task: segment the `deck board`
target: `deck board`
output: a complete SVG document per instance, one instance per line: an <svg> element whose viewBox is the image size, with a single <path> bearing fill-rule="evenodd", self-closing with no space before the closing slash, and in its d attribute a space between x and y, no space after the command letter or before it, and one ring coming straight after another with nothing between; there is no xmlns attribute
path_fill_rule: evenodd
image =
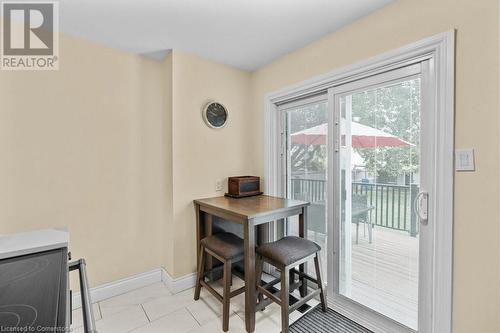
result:
<svg viewBox="0 0 500 333"><path fill-rule="evenodd" d="M360 227L359 244L355 244L355 231L352 236L352 281L350 298L412 328L416 328L418 317L418 237L411 237L408 233L380 227L375 227L373 234L373 241L371 245L368 241L368 236L364 236L362 227ZM322 248L326 249L324 235L310 233L309 237L319 243ZM327 273L325 253L322 258L324 268L322 272Z"/></svg>

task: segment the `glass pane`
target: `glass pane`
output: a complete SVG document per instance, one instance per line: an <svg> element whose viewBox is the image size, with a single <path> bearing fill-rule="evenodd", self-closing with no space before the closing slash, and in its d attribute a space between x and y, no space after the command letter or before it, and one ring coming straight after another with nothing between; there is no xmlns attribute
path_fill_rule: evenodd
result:
<svg viewBox="0 0 500 333"><path fill-rule="evenodd" d="M326 184L327 162L327 139L328 131L327 102L319 102L296 108L286 112L287 143L286 159L287 163L287 192L289 198L311 202L308 212L308 237L321 246L323 254L321 258L323 266L324 281L326 281L326 243L327 239L326 210ZM289 219L287 234L298 235L298 227L297 218ZM315 276L314 269L308 269L311 275Z"/></svg>
<svg viewBox="0 0 500 333"><path fill-rule="evenodd" d="M411 328L417 329L418 311L418 259L419 243L418 224L412 205L419 187L420 85L418 78L383 87L357 92L340 98L340 182L341 186L340 201L340 264L339 293Z"/></svg>

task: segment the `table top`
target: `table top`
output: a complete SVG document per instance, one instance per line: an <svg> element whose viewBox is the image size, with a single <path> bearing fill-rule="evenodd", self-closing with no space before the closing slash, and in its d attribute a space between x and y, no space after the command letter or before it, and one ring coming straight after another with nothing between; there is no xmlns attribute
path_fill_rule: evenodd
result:
<svg viewBox="0 0 500 333"><path fill-rule="evenodd" d="M60 230L48 229L46 230L41 230L5 235L0 235L0 259L9 258L33 253L46 251L63 247L67 247L69 242L69 232Z"/></svg>
<svg viewBox="0 0 500 333"><path fill-rule="evenodd" d="M243 218L250 219L267 215L286 211L307 206L310 204L309 202L296 200L287 199L265 195L254 196L241 198L232 198L224 196L202 199L194 200L195 204L221 210L227 213L237 215Z"/></svg>

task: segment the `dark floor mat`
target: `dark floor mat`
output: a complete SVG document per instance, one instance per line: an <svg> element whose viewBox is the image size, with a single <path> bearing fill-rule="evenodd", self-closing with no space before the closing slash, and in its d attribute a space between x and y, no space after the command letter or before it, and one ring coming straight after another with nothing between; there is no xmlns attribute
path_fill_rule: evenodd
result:
<svg viewBox="0 0 500 333"><path fill-rule="evenodd" d="M295 322L290 328L290 333L372 333L371 331L358 324L334 311L330 309L325 313L321 311L321 307L319 306Z"/></svg>

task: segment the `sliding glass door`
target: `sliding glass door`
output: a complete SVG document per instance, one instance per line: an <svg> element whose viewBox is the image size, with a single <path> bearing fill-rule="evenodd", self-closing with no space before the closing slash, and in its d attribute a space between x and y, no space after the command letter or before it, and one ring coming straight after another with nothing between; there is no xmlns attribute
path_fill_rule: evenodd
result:
<svg viewBox="0 0 500 333"><path fill-rule="evenodd" d="M308 237L318 243L322 248L322 256L323 274L326 274L327 262L327 221L326 217L327 171L328 151L327 147L328 127L328 106L326 93L280 106L281 115L283 144L282 159L284 179L284 191L288 198L310 202L311 204L308 210ZM288 220L286 234L291 235L298 235L296 219ZM310 269L309 274L315 275L314 270ZM326 281L326 276L322 278Z"/></svg>
<svg viewBox="0 0 500 333"><path fill-rule="evenodd" d="M422 125L421 115L422 101L422 72L426 65L419 63L336 87L329 90L333 118L331 124L332 132L331 143L332 151L330 171L333 181L330 193L334 201L331 206L331 259L329 286L335 305L340 308L349 308L352 312L369 319L397 327L400 332L419 330L419 310L425 307L429 288L427 284L430 270L427 264L432 255L424 245L433 237L428 231L421 232L420 219L417 215L422 202L422 180L429 172L423 163L429 156L422 157L421 141Z"/></svg>
<svg viewBox="0 0 500 333"><path fill-rule="evenodd" d="M340 96L338 101L341 114L340 119L339 167L340 190L337 194L340 199L340 235L339 290L340 294L408 326L416 330L418 317L418 273L419 237L415 214L410 207L418 192L419 160L419 140L420 78L413 78L407 80Z"/></svg>
<svg viewBox="0 0 500 333"><path fill-rule="evenodd" d="M424 71L428 64L424 62L337 86L322 94L279 105L282 138L281 143L283 191L288 198L311 202L308 214L308 238L322 246L322 265L333 306L347 315L353 314L352 319L363 317L401 332L419 331L419 322L426 313L421 311L429 304L429 264L431 255L426 247L433 235L421 227L421 218L416 215L423 200L422 190L428 170L425 165L429 158L422 149L422 116ZM296 219L288 219L286 228L278 234L297 235Z"/></svg>

